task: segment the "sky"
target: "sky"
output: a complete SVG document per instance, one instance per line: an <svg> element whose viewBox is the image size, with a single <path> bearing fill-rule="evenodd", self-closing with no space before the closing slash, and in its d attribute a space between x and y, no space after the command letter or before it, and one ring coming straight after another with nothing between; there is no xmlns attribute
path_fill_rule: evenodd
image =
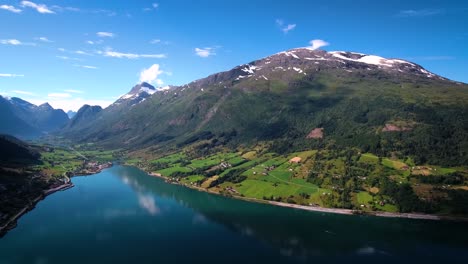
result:
<svg viewBox="0 0 468 264"><path fill-rule="evenodd" d="M468 83L468 1L454 0L408 0L404 1L344 0L274 0L201 0L197 1L169 0L94 0L58 0L8 1L0 0L0 95L22 98L35 104L49 102L53 107L76 111L84 104L107 106L126 93L137 83L145 81L159 87L167 85L181 85L285 50L312 45L313 39L316 46L328 51L338 50L359 52L390 58L399 58L418 63L430 71L453 80Z"/></svg>

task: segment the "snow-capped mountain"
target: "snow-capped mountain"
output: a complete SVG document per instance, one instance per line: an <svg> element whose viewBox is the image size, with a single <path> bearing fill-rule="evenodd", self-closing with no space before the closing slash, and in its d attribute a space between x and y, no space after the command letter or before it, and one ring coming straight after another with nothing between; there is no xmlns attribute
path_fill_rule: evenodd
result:
<svg viewBox="0 0 468 264"><path fill-rule="evenodd" d="M114 104L115 105L120 105L124 103L124 104L132 106L141 103L154 94L159 91L165 91L169 90L172 86L168 86L156 88L150 84L145 82L136 85L126 94L120 97Z"/></svg>
<svg viewBox="0 0 468 264"><path fill-rule="evenodd" d="M186 86L202 88L204 86L216 84L225 85L229 86L231 81L241 82L246 80L265 81L277 78L280 74L282 80L293 78L298 75L306 76L325 71L335 71L340 74L355 75L362 75L366 76L374 74L379 74L394 78L418 78L437 80L447 80L447 79L430 72L419 65L402 59L391 59L378 56L354 52L340 51L327 51L316 49L306 48L298 48L280 52L270 56L246 64L240 65L228 71L217 73L206 78L195 81Z"/></svg>

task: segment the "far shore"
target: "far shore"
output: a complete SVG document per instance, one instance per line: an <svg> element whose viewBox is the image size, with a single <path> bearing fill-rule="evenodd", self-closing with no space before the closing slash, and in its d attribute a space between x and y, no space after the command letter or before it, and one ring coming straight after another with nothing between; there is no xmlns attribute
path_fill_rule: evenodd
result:
<svg viewBox="0 0 468 264"><path fill-rule="evenodd" d="M2 226L0 226L0 238L6 234L10 230L16 227L18 219L23 215L35 208L35 207L39 202L47 197L47 196L59 191L64 191L74 187L74 185L69 177L64 174L64 179L65 177L64 183L58 186L45 190L29 204L24 207L23 209L13 216ZM77 174L70 177L73 177L92 175L89 173L85 173L81 174ZM110 167L104 167L92 174L100 173L103 170L109 168Z"/></svg>
<svg viewBox="0 0 468 264"><path fill-rule="evenodd" d="M74 187L73 183L69 182L67 182L61 185L50 189L44 190L42 194L35 198L31 203L26 206L19 212L15 215L10 218L4 225L0 227L0 238L4 235L10 230L16 227L17 223L17 220L23 215L35 208L38 202L46 198L47 196L59 191L63 191L68 189Z"/></svg>
<svg viewBox="0 0 468 264"><path fill-rule="evenodd" d="M263 200L255 198L244 197L233 195L229 196L225 196L217 192L211 191L204 188L189 185L185 184L166 181L171 184L179 185L184 187L200 191L222 196L246 201L272 205L277 206L309 211L328 213L336 214L349 215L355 215L372 216L394 218L405 218L409 219L430 220L439 220L462 221L468 221L468 218L464 217L450 216L444 216L428 214L418 213L394 213L390 212L370 211L365 211L348 209L336 208L328 208L317 206L310 206L294 204L272 201ZM151 176L161 178L167 180L169 179L161 175L162 174L151 172L146 172Z"/></svg>

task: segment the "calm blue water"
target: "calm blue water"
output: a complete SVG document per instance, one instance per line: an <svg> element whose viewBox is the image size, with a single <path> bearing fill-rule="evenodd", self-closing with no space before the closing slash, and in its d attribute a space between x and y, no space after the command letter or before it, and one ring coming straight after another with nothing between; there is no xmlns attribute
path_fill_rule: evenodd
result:
<svg viewBox="0 0 468 264"><path fill-rule="evenodd" d="M212 195L165 183L160 179L149 176L140 170L132 167L116 166L97 175L73 178L74 188L49 196L19 220L18 227L0 239L0 264L19 263L165 263L278 263L383 262L468 263L468 224L461 223L337 215L303 211L245 202Z"/></svg>

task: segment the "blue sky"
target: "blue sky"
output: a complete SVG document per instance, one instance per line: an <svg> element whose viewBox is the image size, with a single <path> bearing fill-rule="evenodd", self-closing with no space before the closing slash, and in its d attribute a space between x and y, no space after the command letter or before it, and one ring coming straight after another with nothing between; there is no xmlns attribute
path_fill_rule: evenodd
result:
<svg viewBox="0 0 468 264"><path fill-rule="evenodd" d="M468 1L433 0L381 1L359 1L336 0L318 1L307 0L269 1L265 0L209 1L155 0L151 1L135 0L92 1L86 0L64 0L0 1L0 94L20 97L37 104L49 101L54 107L77 110L84 103L106 105L114 101L142 79L151 82L157 87L169 84L180 85L235 66L285 50L309 45L310 40L319 39L330 44L321 48L328 51L337 50L355 51L391 58L400 58L416 62L432 72L457 81L468 82Z"/></svg>

